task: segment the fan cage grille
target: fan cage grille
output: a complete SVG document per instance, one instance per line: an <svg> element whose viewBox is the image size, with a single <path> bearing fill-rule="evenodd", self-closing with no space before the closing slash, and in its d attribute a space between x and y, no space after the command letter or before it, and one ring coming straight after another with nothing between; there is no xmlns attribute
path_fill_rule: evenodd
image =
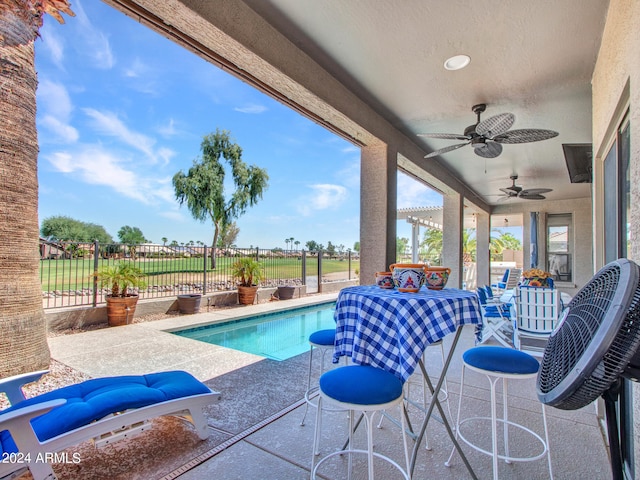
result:
<svg viewBox="0 0 640 480"><path fill-rule="evenodd" d="M567 398L560 399L557 403L547 402L560 409L572 410L584 407L596 399L621 376L640 346L640 286L637 281L637 265L630 263L629 266L636 269L630 277L636 281L631 301L626 311L620 311L618 315L612 312L613 305L621 281L621 265L609 265L598 273L570 302L568 315L560 327L550 338L543 357L538 377L538 396L550 393L568 378L574 378L578 386ZM583 358L590 348L593 355L589 358ZM601 361L589 366L598 356L602 357ZM629 275L622 275L624 281L629 279ZM602 345L597 345L597 340L601 340Z"/></svg>

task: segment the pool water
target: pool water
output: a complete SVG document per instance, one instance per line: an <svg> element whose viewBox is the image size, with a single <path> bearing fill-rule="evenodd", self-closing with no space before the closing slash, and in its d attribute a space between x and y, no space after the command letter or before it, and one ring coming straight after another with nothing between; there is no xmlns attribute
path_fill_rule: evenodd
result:
<svg viewBox="0 0 640 480"><path fill-rule="evenodd" d="M317 330L335 328L334 314L335 308L335 302L307 307L294 309L283 312L267 314L229 322L173 332L175 334L188 338L205 342L280 361L296 356L309 350L308 337Z"/></svg>

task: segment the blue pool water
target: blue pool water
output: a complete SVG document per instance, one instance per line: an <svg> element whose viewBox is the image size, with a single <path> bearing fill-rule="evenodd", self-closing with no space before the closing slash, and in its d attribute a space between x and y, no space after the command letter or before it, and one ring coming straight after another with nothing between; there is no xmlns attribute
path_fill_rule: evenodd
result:
<svg viewBox="0 0 640 480"><path fill-rule="evenodd" d="M173 333L184 337L230 348L280 361L285 360L309 350L308 339L311 333L323 329L335 328L334 314L335 308L335 302L274 313L218 324L178 331Z"/></svg>

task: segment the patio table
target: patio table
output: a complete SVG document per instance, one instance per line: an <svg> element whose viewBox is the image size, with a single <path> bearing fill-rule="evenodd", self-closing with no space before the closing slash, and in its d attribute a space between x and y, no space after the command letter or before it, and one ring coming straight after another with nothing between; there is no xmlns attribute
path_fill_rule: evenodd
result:
<svg viewBox="0 0 640 480"><path fill-rule="evenodd" d="M369 365L389 371L405 382L419 366L432 396L432 400L416 438L411 460L411 474L414 470L417 453L434 408L438 408L444 425L451 439L472 477L476 477L458 443L439 402L438 396L462 330L462 326L468 324L482 324L482 318L475 292L451 288L440 290L430 290L423 287L418 293L401 292L395 289L383 289L377 286L357 286L342 289L338 295L334 317L336 321L336 340L334 354L334 363L342 356L348 356L354 364ZM422 360L424 351L427 346L454 332L455 336L446 359L437 386L433 386Z"/></svg>

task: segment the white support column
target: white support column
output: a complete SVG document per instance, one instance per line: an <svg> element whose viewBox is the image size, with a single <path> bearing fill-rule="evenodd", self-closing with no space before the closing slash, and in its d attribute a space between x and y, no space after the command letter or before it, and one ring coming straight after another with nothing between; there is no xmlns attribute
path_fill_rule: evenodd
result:
<svg viewBox="0 0 640 480"><path fill-rule="evenodd" d="M412 223L412 263L418 263L419 259L418 253L420 241L419 235L420 225L418 221Z"/></svg>
<svg viewBox="0 0 640 480"><path fill-rule="evenodd" d="M443 195L443 266L449 267L451 271L447 286L457 288L461 288L463 276L462 245L463 209L462 195L455 193Z"/></svg>
<svg viewBox="0 0 640 480"><path fill-rule="evenodd" d="M361 151L360 238L360 285L374 284L375 280L375 273L381 271L387 271L389 265L396 262L397 183L397 152L385 144L380 143L364 147Z"/></svg>
<svg viewBox="0 0 640 480"><path fill-rule="evenodd" d="M489 285L490 283L490 215L484 212L476 214L476 262L477 286Z"/></svg>

